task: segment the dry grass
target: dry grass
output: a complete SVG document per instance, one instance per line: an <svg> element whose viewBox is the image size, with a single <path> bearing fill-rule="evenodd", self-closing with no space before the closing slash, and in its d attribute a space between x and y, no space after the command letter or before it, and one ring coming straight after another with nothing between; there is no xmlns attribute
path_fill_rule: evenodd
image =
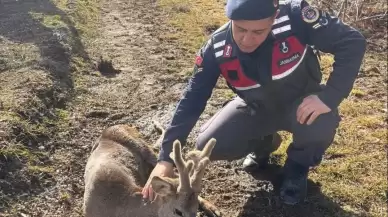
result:
<svg viewBox="0 0 388 217"><path fill-rule="evenodd" d="M340 105L340 113L343 119L333 144L326 153L324 161L310 175L310 179L322 184L322 193L336 203L340 205L342 209L351 213L376 217L383 217L387 212L386 204L387 200L387 160L386 156L387 150L387 121L386 116L387 110L386 91L387 69L386 56L376 53L378 51L369 49L362 67L360 75L350 96ZM207 37L207 32L203 30L210 26L221 26L225 20L223 8L223 1L205 1L201 0L189 1L159 0L160 4L170 15L169 23L181 31L165 37L177 38L180 43L192 53L196 52ZM376 14L387 12L387 4L383 1L374 2L364 1L364 6L358 15L357 20ZM273 154L273 160L281 165L285 159L285 151L292 138L288 133L281 132L284 141L280 149ZM325 83L332 69L333 56L326 54L321 58L321 66ZM364 23L371 23L375 25L362 30L363 32L370 31L375 34L383 35L386 39L386 32L376 29L381 19L373 20L357 21L356 27L364 27ZM343 15L350 23L355 14L351 11ZM348 1L348 8L354 7L354 2ZM367 35L370 44L377 43ZM230 92L224 95L225 99L229 98ZM382 47L386 47L386 43L379 42ZM187 60L190 64L193 58Z"/></svg>
<svg viewBox="0 0 388 217"><path fill-rule="evenodd" d="M90 40L97 36L95 27L98 21L98 1L77 1L73 4L61 0L55 1L47 1L43 0L38 3L22 2L18 4L7 4L0 13L9 13L10 19L0 19L0 26L8 26L12 22L16 26L23 26L14 29L0 28L0 74L0 124L1 128L0 145L0 178L5 181L0 183L0 216L6 208L12 209L13 205L19 203L19 199L26 192L31 196L48 186L54 184L52 173L57 166L50 160L49 152L56 148L49 143L54 143L53 138L59 139L71 129L69 113L66 109L67 105L75 91L74 82L76 78L80 78L91 64L81 41L81 34ZM32 32L24 32L27 28Z"/></svg>
<svg viewBox="0 0 388 217"><path fill-rule="evenodd" d="M223 9L220 7L214 7L214 5L221 5L222 1L218 0L199 0L195 1L183 0L159 0L159 5L166 10L168 10L170 24L174 26L177 30L176 32L166 34L165 38L174 40L177 39L181 45L188 49L190 53L195 53L198 49L207 39L207 34L213 31L223 24L226 20L223 14Z"/></svg>

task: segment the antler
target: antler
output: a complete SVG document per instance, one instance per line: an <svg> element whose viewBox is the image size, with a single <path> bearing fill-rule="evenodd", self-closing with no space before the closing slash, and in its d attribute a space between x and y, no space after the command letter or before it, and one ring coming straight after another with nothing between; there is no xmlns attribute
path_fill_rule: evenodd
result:
<svg viewBox="0 0 388 217"><path fill-rule="evenodd" d="M191 179L191 185L192 189L196 192L200 192L201 191L201 187L202 179L205 173L206 166L210 163L210 161L208 157L204 157L206 158L201 159L196 169L195 168Z"/></svg>
<svg viewBox="0 0 388 217"><path fill-rule="evenodd" d="M180 180L180 184L178 190L179 191L183 189L188 189L192 188L196 190L200 191L201 182L205 172L206 167L210 162L210 156L214 148L216 143L216 139L212 138L207 143L202 151L195 150L188 153L188 162L184 161L181 151L181 143L177 139L173 144L173 153L170 154L170 156L174 161L176 166L179 173Z"/></svg>
<svg viewBox="0 0 388 217"><path fill-rule="evenodd" d="M194 168L190 171L191 183L192 188L199 192L201 189L201 185L202 179L204 175L206 167L210 162L210 156L214 148L216 143L216 139L212 138L207 143L202 151L192 151L188 154L190 159L194 162Z"/></svg>
<svg viewBox="0 0 388 217"><path fill-rule="evenodd" d="M180 183L178 189L178 191L185 190L189 190L190 188L190 182L189 175L190 169L194 166L194 162L191 161L188 163L185 162L182 156L181 149L181 143L177 140L175 140L173 144L173 152L174 156L173 159L177 168L179 173L179 177Z"/></svg>
<svg viewBox="0 0 388 217"><path fill-rule="evenodd" d="M216 139L213 138L209 140L202 151L196 150L191 151L187 154L187 158L193 161L194 161L194 169L196 169L201 160L206 157L210 159L210 156L214 148L216 143ZM194 171L195 170L190 170L190 177L193 175Z"/></svg>

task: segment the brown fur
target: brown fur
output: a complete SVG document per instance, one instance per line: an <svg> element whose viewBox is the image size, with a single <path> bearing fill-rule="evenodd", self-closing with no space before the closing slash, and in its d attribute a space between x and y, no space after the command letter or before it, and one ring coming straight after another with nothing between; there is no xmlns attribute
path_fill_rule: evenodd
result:
<svg viewBox="0 0 388 217"><path fill-rule="evenodd" d="M177 178L153 177L151 184L158 196L155 202L144 205L142 199L141 191L156 163L157 157L151 146L149 146L142 140L138 131L134 128L128 125L115 125L104 130L93 146L91 154L86 165L84 179L85 179L84 208L85 217L172 217L177 216L181 213L185 216L190 216L197 211L199 205L206 208L210 203L203 199L198 200L198 196L200 189L200 183L206 166L209 162L209 158L205 157L200 162L197 158L194 166L194 162L184 162L183 158L179 157L181 148L179 142L174 142L174 148L175 158L180 158L182 161L178 162L179 177L188 177L183 179ZM191 188L189 183L184 183L184 180L191 180L196 187ZM164 136L164 129L160 139ZM218 211L212 210L213 214Z"/></svg>

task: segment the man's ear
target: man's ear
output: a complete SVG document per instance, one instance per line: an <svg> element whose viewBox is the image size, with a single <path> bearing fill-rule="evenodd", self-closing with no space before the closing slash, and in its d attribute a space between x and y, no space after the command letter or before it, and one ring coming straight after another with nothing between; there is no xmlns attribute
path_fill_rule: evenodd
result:
<svg viewBox="0 0 388 217"><path fill-rule="evenodd" d="M151 185L153 190L159 195L162 196L166 196L171 195L176 193L177 187L176 182L169 178L160 177L158 176L154 176L151 181Z"/></svg>

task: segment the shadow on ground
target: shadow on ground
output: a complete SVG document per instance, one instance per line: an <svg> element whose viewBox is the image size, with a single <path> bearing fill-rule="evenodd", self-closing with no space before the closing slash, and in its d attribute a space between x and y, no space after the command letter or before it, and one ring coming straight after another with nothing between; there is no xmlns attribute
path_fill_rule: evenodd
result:
<svg viewBox="0 0 388 217"><path fill-rule="evenodd" d="M264 170L258 171L251 173L254 178L261 181L263 190L257 191L251 197L244 206L243 211L238 217L255 217L259 216L288 217L367 217L364 215L357 214L343 210L340 205L333 201L322 193L320 184L312 181L308 179L308 195L305 202L296 206L289 206L281 203L279 196L279 191L281 184L282 173L280 165L270 165Z"/></svg>
<svg viewBox="0 0 388 217"><path fill-rule="evenodd" d="M57 129L55 127L55 122L58 117L55 113L55 108L64 108L71 97L74 89L74 83L72 74L75 70L72 63L74 57L84 65L92 63L85 50L74 24L66 14L49 0L0 0L0 50L9 51L20 45L33 45L37 48L32 55L39 55L34 62L22 62L23 54L13 53L0 53L0 74L6 72L16 78L14 88L25 92L26 104L16 106L21 108L9 108L21 118L9 123L14 133L6 140L0 139L0 147L12 147L0 153L0 216L2 211L12 206L12 201L23 200L44 190L55 183L49 170L43 167L52 163L46 153L38 154L43 151L39 147L45 145L45 143L56 138ZM39 91L31 89L35 85L33 81L29 82L27 78L37 70L49 74L49 81L46 87L44 82L39 83ZM29 132L28 129L38 130L43 128L42 132ZM0 112L8 112L7 108L0 107ZM21 61L19 65L12 64L12 61ZM21 85L18 79L28 81ZM19 97L14 95L12 100ZM13 91L5 89L5 91Z"/></svg>
<svg viewBox="0 0 388 217"><path fill-rule="evenodd" d="M39 66L43 67L50 72L53 80L62 88L69 89L73 89L73 82L71 78L71 71L70 66L71 56L77 56L82 58L84 63L91 62L80 39L79 34L70 18L61 10L49 0L25 0L21 1L13 0L0 0L0 35L11 42L20 44L27 43L35 44L39 48L41 61L39 62ZM44 19L49 19L53 19L52 23L57 25L50 26L44 24ZM58 21L66 25L61 25ZM48 16L53 16L52 18Z"/></svg>

